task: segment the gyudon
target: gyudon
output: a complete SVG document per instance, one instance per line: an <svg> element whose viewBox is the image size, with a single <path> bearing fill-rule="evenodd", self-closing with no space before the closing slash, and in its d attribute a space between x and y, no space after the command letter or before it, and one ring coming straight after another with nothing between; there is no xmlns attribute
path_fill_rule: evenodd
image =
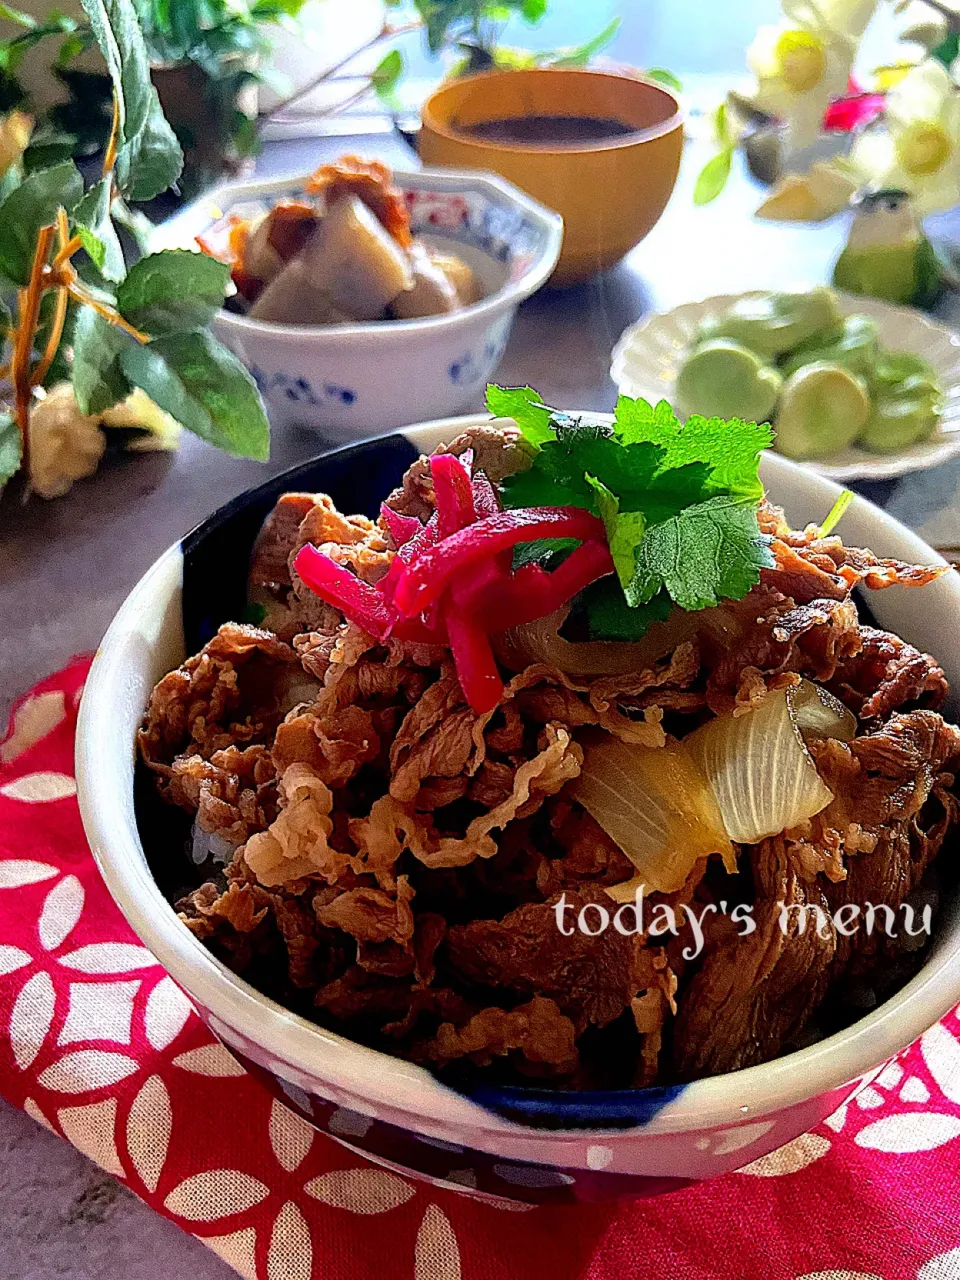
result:
<svg viewBox="0 0 960 1280"><path fill-rule="evenodd" d="M666 406L622 399L612 426L551 411L533 392L490 388L489 406L516 426L475 428L411 467L376 519L339 513L324 494L286 493L266 521L251 558L250 598L261 625L227 622L206 646L156 685L140 736L140 750L163 799L193 815L194 880L178 904L183 923L232 968L288 1007L359 1040L445 1072L479 1071L579 1088L642 1085L732 1070L767 1059L854 1016L905 977L916 938L835 927L843 904L929 904L937 893L931 865L958 813L953 780L960 761L960 732L938 713L948 689L937 660L858 620L854 588L920 588L944 571L886 560L845 544L826 525L795 532L763 497L756 469L768 428L693 417L682 427ZM684 935L558 929L557 903L615 910L643 885L649 907L687 905L703 917L704 947L691 961ZM729 903L746 903L756 927L746 935L730 919ZM782 907L821 907L821 928L802 927L803 912Z"/></svg>

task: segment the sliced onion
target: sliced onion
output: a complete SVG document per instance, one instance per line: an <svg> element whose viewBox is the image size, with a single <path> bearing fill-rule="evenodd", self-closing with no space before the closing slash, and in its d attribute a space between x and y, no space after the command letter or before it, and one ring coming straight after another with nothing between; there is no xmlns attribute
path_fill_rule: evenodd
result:
<svg viewBox="0 0 960 1280"><path fill-rule="evenodd" d="M712 786L729 838L738 843L753 844L809 819L829 804L834 795L821 779L804 740L804 732L821 737L844 737L851 727L842 707L838 711L823 692L806 680L798 686L768 693L757 707L743 714L717 717L683 740Z"/></svg>
<svg viewBox="0 0 960 1280"><path fill-rule="evenodd" d="M518 671L533 663L546 663L571 676L599 676L628 674L641 671L675 650L678 645L708 630L727 647L739 637L741 629L723 606L691 613L677 607L663 622L653 624L642 638L636 642L600 641L572 642L559 635L571 607L566 605L556 612L493 637L494 649L505 666Z"/></svg>
<svg viewBox="0 0 960 1280"><path fill-rule="evenodd" d="M734 850L725 832L721 814L703 774L698 769L684 743L669 740L661 749L623 743L605 735L587 744L581 775L570 785L569 794L587 810L637 868L640 881L651 891L672 892L681 888L698 859L720 853L729 871L736 870Z"/></svg>
<svg viewBox="0 0 960 1280"><path fill-rule="evenodd" d="M806 742L830 738L849 743L857 734L857 719L853 712L832 694L808 680L804 679L787 691L788 700L794 721Z"/></svg>

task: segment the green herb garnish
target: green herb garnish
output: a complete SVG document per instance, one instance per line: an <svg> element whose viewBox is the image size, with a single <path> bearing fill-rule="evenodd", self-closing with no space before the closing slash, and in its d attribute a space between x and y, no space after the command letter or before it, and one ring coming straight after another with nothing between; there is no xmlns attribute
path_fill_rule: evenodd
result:
<svg viewBox="0 0 960 1280"><path fill-rule="evenodd" d="M774 566L768 538L760 532L756 513L763 490L758 473L759 455L772 441L771 427L737 419L705 418L694 414L683 425L665 400L655 405L621 396L612 423L552 410L533 389L489 387L487 401L490 412L515 420L534 456L530 468L503 480L500 493L506 508L570 504L588 509L603 519L621 591L608 579L585 594L586 626L592 638L626 639L639 637L675 605L693 611L716 605L722 599L741 599L759 580L761 568Z"/></svg>

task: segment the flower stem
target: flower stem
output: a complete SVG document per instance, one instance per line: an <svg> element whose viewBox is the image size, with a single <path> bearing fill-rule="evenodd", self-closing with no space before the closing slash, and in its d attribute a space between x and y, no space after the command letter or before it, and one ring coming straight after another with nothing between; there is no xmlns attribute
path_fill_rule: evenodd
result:
<svg viewBox="0 0 960 1280"><path fill-rule="evenodd" d="M261 120L273 119L282 114L288 107L311 93L325 82L333 78L340 71L360 55L384 41L422 27L423 23L419 19L395 26L385 22L380 31L337 62L275 104L262 114ZM317 113L319 115L332 114L351 104L362 95L356 93L343 104L336 104Z"/></svg>
<svg viewBox="0 0 960 1280"><path fill-rule="evenodd" d="M31 385L36 386L42 384L58 351L62 337L67 310L68 300L67 288L62 284L57 287L54 313L44 352L31 377ZM50 271L55 271L61 266L69 261L69 250L72 242L69 237L69 227L65 209L59 208L57 214L57 231L59 247Z"/></svg>
<svg viewBox="0 0 960 1280"><path fill-rule="evenodd" d="M98 314L109 323L125 332L141 344L149 343L149 336L128 323L120 314L106 304L102 303L90 294L79 283L75 281L66 285L66 289L70 297L79 304L89 306Z"/></svg>
<svg viewBox="0 0 960 1280"><path fill-rule="evenodd" d="M18 311L16 328L14 333L10 372L14 390L14 410L22 441L22 465L29 482L29 423L32 388L31 369L31 358L39 315L40 304L44 288L44 274L55 229L52 224L39 229L28 285L18 290Z"/></svg>
<svg viewBox="0 0 960 1280"><path fill-rule="evenodd" d="M104 157L101 179L105 179L110 176L113 172L117 157L120 129L120 102L118 93L115 88L113 98L113 110L111 130Z"/></svg>

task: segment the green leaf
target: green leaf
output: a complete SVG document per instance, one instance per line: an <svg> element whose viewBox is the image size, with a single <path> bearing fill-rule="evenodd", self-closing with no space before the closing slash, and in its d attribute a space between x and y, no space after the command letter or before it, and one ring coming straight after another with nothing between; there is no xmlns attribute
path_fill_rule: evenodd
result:
<svg viewBox="0 0 960 1280"><path fill-rule="evenodd" d="M121 355L122 368L129 381L143 389L157 405L198 436L231 454L266 461L269 456L269 424L254 381L235 356L204 331L166 334L145 346L126 346Z"/></svg>
<svg viewBox="0 0 960 1280"><path fill-rule="evenodd" d="M123 317L137 328L153 336L206 327L222 306L230 275L230 266L204 253L175 249L151 254L135 264L117 289L117 307Z"/></svg>
<svg viewBox="0 0 960 1280"><path fill-rule="evenodd" d="M615 413L617 437L626 443L648 441L666 450L659 468L661 473L679 469L698 463L709 466L708 493L727 492L744 499L760 499L764 490L758 476L759 457L762 451L771 445L774 433L768 424L758 424L737 419L706 418L693 414L683 425L667 402L661 401L654 407L644 400L620 396Z"/></svg>
<svg viewBox="0 0 960 1280"><path fill-rule="evenodd" d="M829 535L839 522L854 498L854 492L848 489L843 489L836 499L823 523L819 526L818 537L823 538Z"/></svg>
<svg viewBox="0 0 960 1280"><path fill-rule="evenodd" d="M646 78L661 84L677 93L682 92L683 88L682 83L674 73L664 68L651 68L646 70L645 74Z"/></svg>
<svg viewBox="0 0 960 1280"><path fill-rule="evenodd" d="M87 226L77 225L77 234L84 249L99 270L104 267L106 256L106 247L103 241L92 231Z"/></svg>
<svg viewBox="0 0 960 1280"><path fill-rule="evenodd" d="M98 270L107 281L116 282L122 279L126 268L122 248L111 218L111 181L105 178L92 187L74 209L73 218L78 234L82 234L81 228L85 228L97 238L103 247L103 260L96 263Z"/></svg>
<svg viewBox="0 0 960 1280"><path fill-rule="evenodd" d="M553 439L554 434L550 424L550 418L554 411L544 404L538 392L529 387L505 388L489 383L486 392L486 405L489 412L497 417L512 418L521 430L525 439L536 446Z"/></svg>
<svg viewBox="0 0 960 1280"><path fill-rule="evenodd" d="M370 78L375 89L381 96L392 93L404 71L404 59L399 49L392 49L384 56L371 73Z"/></svg>
<svg viewBox="0 0 960 1280"><path fill-rule="evenodd" d="M536 563L548 569L556 567L579 543L575 538L545 538L517 544L513 550L512 567L516 569L528 564Z"/></svg>
<svg viewBox="0 0 960 1280"><path fill-rule="evenodd" d="M151 98L146 124L138 134L121 148L117 158L116 172L118 187L123 195L133 201L149 201L177 183L183 168L183 152L175 134L165 117L155 90L151 88Z"/></svg>
<svg viewBox="0 0 960 1280"><path fill-rule="evenodd" d="M663 586L675 602L685 609L693 611L716 605L721 598L741 599L759 580L760 569L774 564L766 538L760 533L755 506L746 505L729 496L721 495L687 508L663 523L648 530L636 553L636 571L626 595L629 604L648 604Z"/></svg>
<svg viewBox="0 0 960 1280"><path fill-rule="evenodd" d="M548 5L548 0L522 0L520 7L520 11L524 21L531 25L535 25L541 21L546 13Z"/></svg>
<svg viewBox="0 0 960 1280"><path fill-rule="evenodd" d="M20 432L15 420L9 413L0 412L0 489L16 473L20 466L22 454L22 442Z"/></svg>
<svg viewBox="0 0 960 1280"><path fill-rule="evenodd" d="M725 147L704 165L697 178L693 194L694 205L701 206L711 202L723 191L731 171L733 148Z"/></svg>
<svg viewBox="0 0 960 1280"><path fill-rule="evenodd" d="M0 19L13 22L27 29L34 29L37 25L37 21L33 16L23 11L14 8L4 3L0 3Z"/></svg>
<svg viewBox="0 0 960 1280"><path fill-rule="evenodd" d="M578 598L570 615L571 623L585 625L590 640L633 641L642 638L653 624L664 621L676 607L665 591L661 591L648 604L630 607L618 582L610 575L589 586Z"/></svg>
<svg viewBox="0 0 960 1280"><path fill-rule="evenodd" d="M39 230L55 221L58 208L62 207L70 212L83 195L83 182L73 162L64 162L50 168L32 172L9 194L0 207L0 272L16 283L24 286L28 282Z"/></svg>
<svg viewBox="0 0 960 1280"><path fill-rule="evenodd" d="M74 332L73 374L72 379L75 396L81 411L88 414L99 413L125 399L132 389L123 371L120 358L124 348L131 346L132 340L88 307L83 307L78 316Z"/></svg>
<svg viewBox="0 0 960 1280"><path fill-rule="evenodd" d="M182 153L173 132L164 116L150 78L149 64L143 37L132 0L81 0L97 42L103 54L119 105L120 117L120 143L116 164L116 179L120 191L134 200L149 200L174 183L182 168ZM188 6L177 4L177 10Z"/></svg>
<svg viewBox="0 0 960 1280"><path fill-rule="evenodd" d="M132 0L80 0L104 58L119 101L121 141L126 143L135 138L145 128L150 111L151 85L148 60L140 27Z"/></svg>
<svg viewBox="0 0 960 1280"><path fill-rule="evenodd" d="M625 591L630 587L635 571L637 550L643 539L648 521L642 511L621 512L618 498L600 481L588 474L587 479L596 492L599 514L605 526L609 548L619 580Z"/></svg>
<svg viewBox="0 0 960 1280"><path fill-rule="evenodd" d="M562 67L579 66L585 65L593 56L604 48L613 40L620 26L620 18L616 17L596 35L579 46L557 51L554 57L550 59L550 65Z"/></svg>

